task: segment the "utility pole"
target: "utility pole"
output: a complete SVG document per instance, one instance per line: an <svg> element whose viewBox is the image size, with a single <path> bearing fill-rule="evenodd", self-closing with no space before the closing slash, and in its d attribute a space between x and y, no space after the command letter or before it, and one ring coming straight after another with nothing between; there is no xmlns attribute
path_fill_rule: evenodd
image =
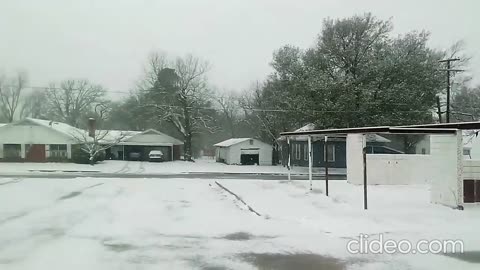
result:
<svg viewBox="0 0 480 270"><path fill-rule="evenodd" d="M455 69L451 69L451 62L459 61L461 59L457 58L449 58L451 59L446 59L438 61L441 63L447 63L447 67L446 69L442 69L442 71L447 71L447 98L446 119L446 123L450 123L450 103L451 89L451 85L450 81L451 77L450 72L455 71L462 71L464 70Z"/></svg>
<svg viewBox="0 0 480 270"><path fill-rule="evenodd" d="M442 123L442 115L440 102L440 98L437 94L436 99L437 111L439 122L440 123Z"/></svg>

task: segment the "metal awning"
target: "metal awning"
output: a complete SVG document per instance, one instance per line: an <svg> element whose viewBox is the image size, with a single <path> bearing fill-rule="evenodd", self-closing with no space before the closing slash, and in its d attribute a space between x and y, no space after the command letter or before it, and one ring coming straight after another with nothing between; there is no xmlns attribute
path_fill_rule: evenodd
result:
<svg viewBox="0 0 480 270"><path fill-rule="evenodd" d="M469 130L480 129L480 122L462 122L460 123L453 123L431 124L404 126L387 126L367 127L347 128L333 129L315 130L295 132L284 132L280 134L283 136L310 135L346 134L356 134L379 133L404 134L454 134L458 130Z"/></svg>

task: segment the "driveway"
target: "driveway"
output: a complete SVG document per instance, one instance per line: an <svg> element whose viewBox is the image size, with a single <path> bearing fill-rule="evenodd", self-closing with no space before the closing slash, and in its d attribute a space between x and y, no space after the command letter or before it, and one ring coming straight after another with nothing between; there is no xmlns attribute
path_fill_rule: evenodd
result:
<svg viewBox="0 0 480 270"><path fill-rule="evenodd" d="M323 233L302 233L298 225L253 214L242 207L235 198L214 184L207 181L196 181L185 179L161 179L157 181L150 179L102 179L84 178L77 181L65 179L17 179L0 186L0 264L1 270L21 269L228 269L344 269L346 262L326 255L304 254L304 248L297 243L316 237L316 241L334 241Z"/></svg>

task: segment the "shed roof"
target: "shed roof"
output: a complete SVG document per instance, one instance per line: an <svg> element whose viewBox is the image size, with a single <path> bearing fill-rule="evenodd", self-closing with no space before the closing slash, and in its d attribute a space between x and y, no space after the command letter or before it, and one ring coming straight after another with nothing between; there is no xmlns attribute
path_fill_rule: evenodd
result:
<svg viewBox="0 0 480 270"><path fill-rule="evenodd" d="M137 143L134 138L136 138L143 135L154 135L158 136L161 142L161 143L166 144L177 145L181 145L185 144L181 141L173 137L161 132L154 129L149 129L144 131L136 133L122 141L121 145L122 144L128 145L134 145ZM137 146L138 145L145 145L146 142L138 142ZM126 132L133 132L131 131L123 131ZM155 142L153 143L157 143L159 142Z"/></svg>
<svg viewBox="0 0 480 270"><path fill-rule="evenodd" d="M216 144L214 144L214 146L219 147L227 147L246 141L251 139L253 138L232 138L218 143Z"/></svg>
<svg viewBox="0 0 480 270"><path fill-rule="evenodd" d="M480 122L462 122L458 123L452 123L430 124L419 125L403 126L381 126L367 127L347 128L314 130L295 132L282 132L281 135L284 136L313 135L343 134L357 134L380 133L405 134L453 134L457 132L457 130L467 130L480 129Z"/></svg>

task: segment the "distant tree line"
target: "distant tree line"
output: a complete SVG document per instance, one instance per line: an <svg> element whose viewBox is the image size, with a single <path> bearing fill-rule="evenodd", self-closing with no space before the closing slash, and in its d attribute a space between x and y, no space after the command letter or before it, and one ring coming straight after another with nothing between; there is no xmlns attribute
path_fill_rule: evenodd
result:
<svg viewBox="0 0 480 270"><path fill-rule="evenodd" d="M26 75L22 72L12 79L0 75L0 113L3 121L10 122L15 118L32 117L61 121L77 127L84 127L87 117L95 117L103 128L126 130L141 130L155 128L184 141L184 158L189 161L202 150L210 147L216 142L233 137L255 137L274 144L280 132L296 129L308 123L314 123L317 128L334 128L379 125L398 125L435 122L437 109L436 97L445 95L446 81L445 67L438 61L447 57L461 56L460 67L467 66L469 58L462 54L462 43L455 43L450 50L442 51L428 47L429 34L424 31L414 31L398 36L392 34L393 25L391 21L380 20L368 13L341 19L325 19L313 47L301 48L290 45L283 46L274 52L271 64L273 71L264 81L254 83L250 88L242 92L222 91L214 88L208 81L209 63L201 58L191 55L175 57L160 53L150 54L143 77L127 97L115 102L108 101L106 88L86 80L66 80L42 89L23 90L28 86ZM478 120L480 116L480 87L471 87L467 77L455 83L452 101L453 120ZM445 104L443 100L439 111L445 112Z"/></svg>

